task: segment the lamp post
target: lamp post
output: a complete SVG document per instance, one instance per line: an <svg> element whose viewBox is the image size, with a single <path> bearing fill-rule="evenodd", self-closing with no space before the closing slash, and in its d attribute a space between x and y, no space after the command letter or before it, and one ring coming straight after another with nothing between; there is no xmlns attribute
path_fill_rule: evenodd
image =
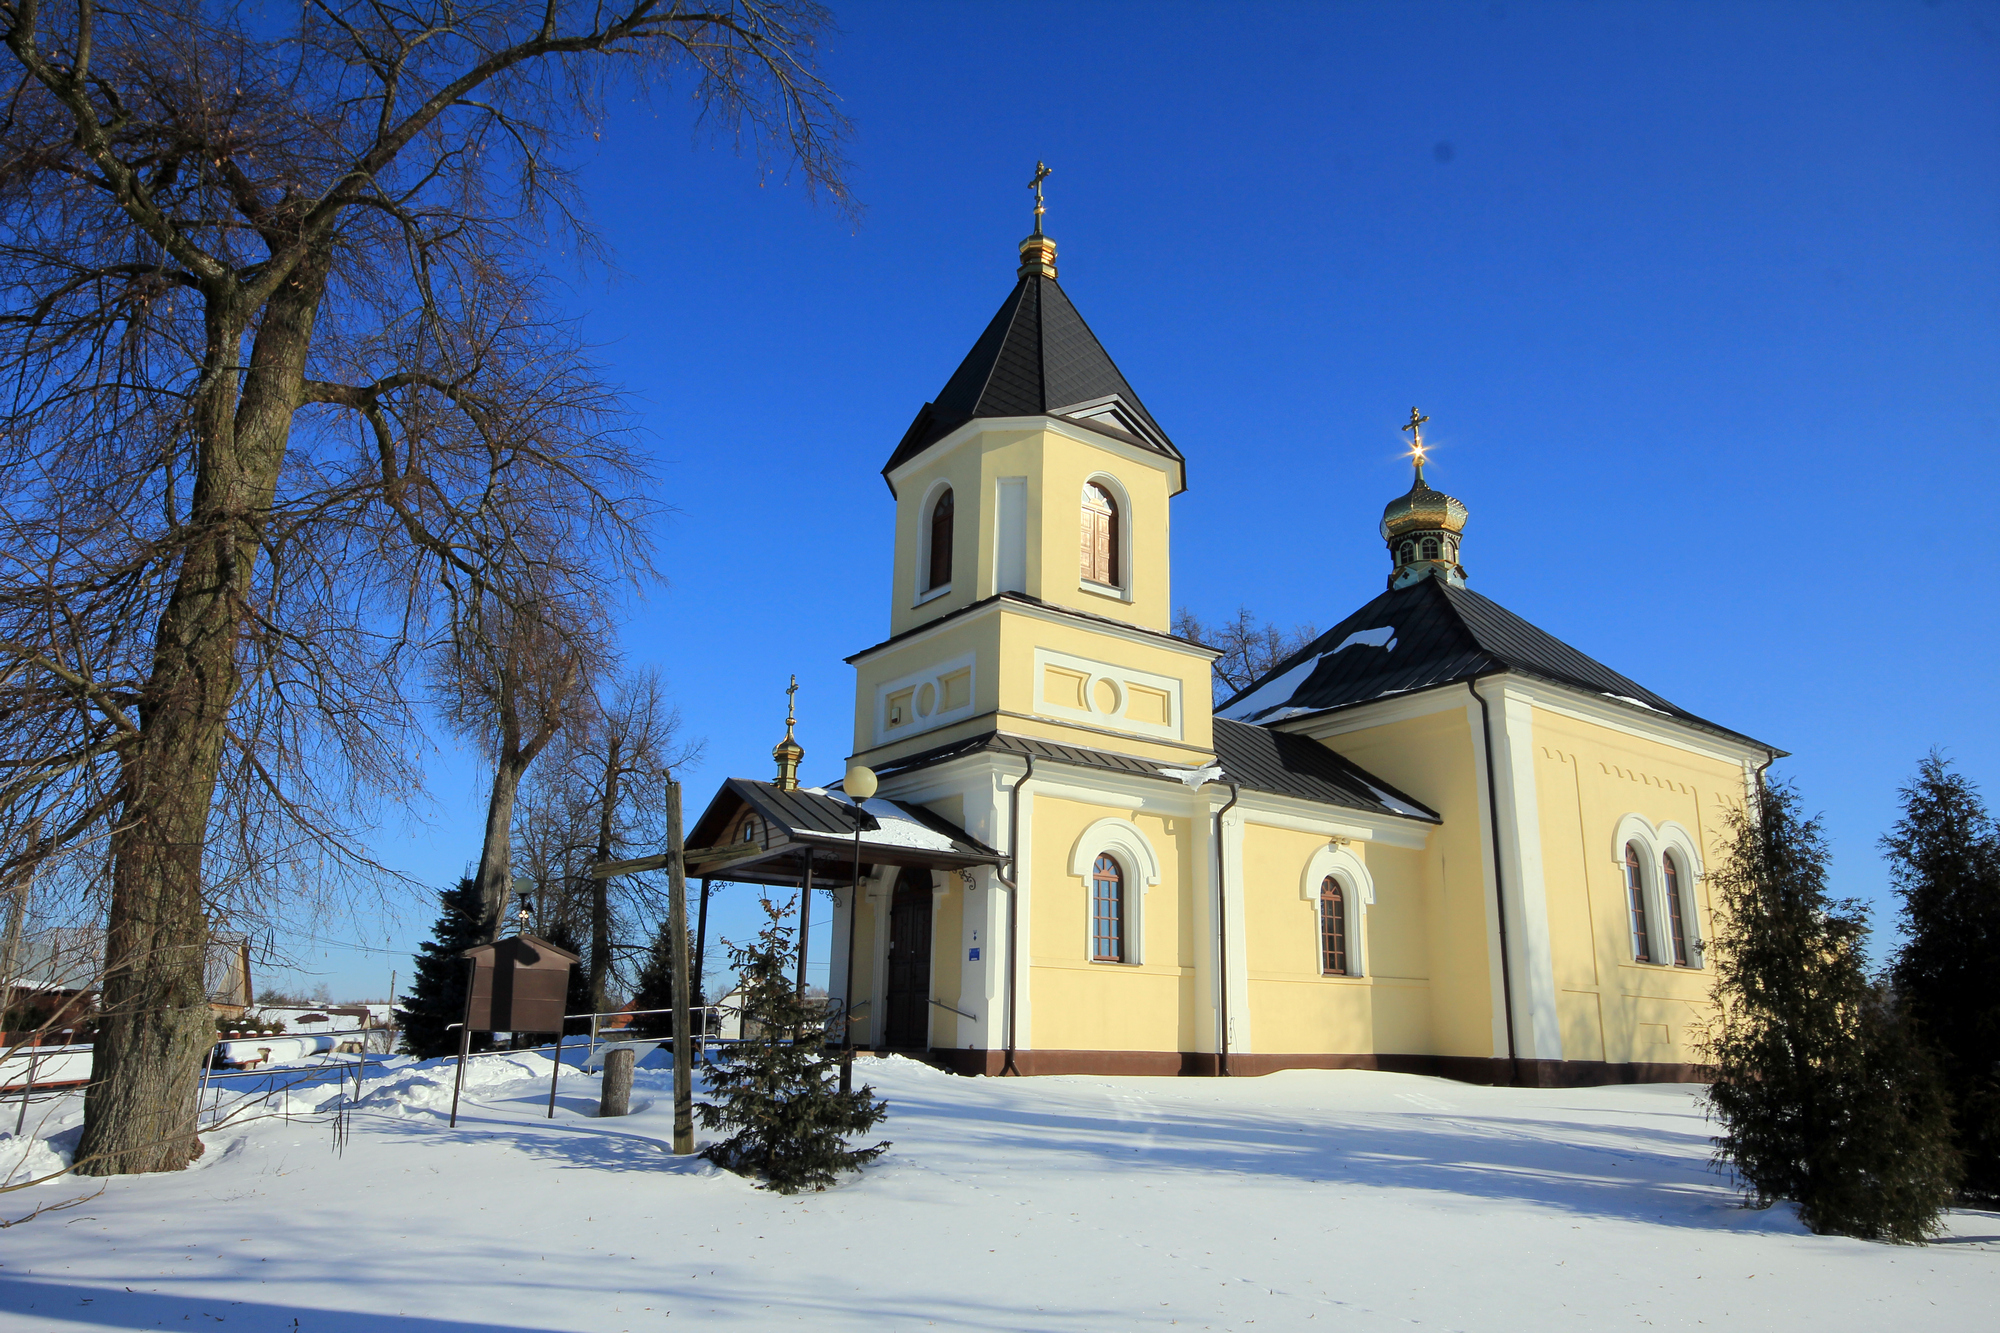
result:
<svg viewBox="0 0 2000 1333"><path fill-rule="evenodd" d="M870 768L858 765L849 769L842 787L853 803L855 830L853 870L849 909L849 929L842 999L843 1010L842 1055L840 1090L843 1095L850 1093L854 1045L852 1033L853 1009L852 987L856 924L860 903L861 877L861 836L866 816L861 804L874 795L878 788L877 776Z"/></svg>

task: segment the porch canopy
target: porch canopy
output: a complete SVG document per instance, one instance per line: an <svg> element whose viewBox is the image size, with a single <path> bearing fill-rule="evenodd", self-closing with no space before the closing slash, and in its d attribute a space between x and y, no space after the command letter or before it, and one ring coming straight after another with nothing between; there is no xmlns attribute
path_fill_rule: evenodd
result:
<svg viewBox="0 0 2000 1333"><path fill-rule="evenodd" d="M796 888L810 879L815 888L833 888L853 883L857 822L860 827L860 864L864 877L882 865L953 871L1004 864L1006 857L957 826L919 806L883 798L867 799L858 811L845 793L817 788L784 789L771 782L734 778L726 780L685 837L684 864L688 876ZM627 873L658 868L667 858L655 855L604 866L594 873Z"/></svg>

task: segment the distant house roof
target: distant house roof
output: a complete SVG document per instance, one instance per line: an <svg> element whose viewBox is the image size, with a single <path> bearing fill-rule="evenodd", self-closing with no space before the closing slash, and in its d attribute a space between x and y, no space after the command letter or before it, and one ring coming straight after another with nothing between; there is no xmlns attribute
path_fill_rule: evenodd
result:
<svg viewBox="0 0 2000 1333"><path fill-rule="evenodd" d="M1185 464L1181 454L1155 421L1054 278L1033 274L1022 277L939 394L919 411L883 469L885 475L965 423L974 419L1052 415Z"/></svg>
<svg viewBox="0 0 2000 1333"><path fill-rule="evenodd" d="M1264 725L1510 670L1541 678L1771 750L1768 745L1698 717L1540 629L1482 595L1433 577L1381 594L1217 708L1219 718Z"/></svg>
<svg viewBox="0 0 2000 1333"><path fill-rule="evenodd" d="M1225 776L1247 790L1285 796L1367 813L1439 822L1438 814L1314 740L1217 718L1215 725L1216 760ZM886 764L878 771L885 776L909 772L978 752L1010 753L1052 763L1177 782L1182 768L1136 757L993 731Z"/></svg>

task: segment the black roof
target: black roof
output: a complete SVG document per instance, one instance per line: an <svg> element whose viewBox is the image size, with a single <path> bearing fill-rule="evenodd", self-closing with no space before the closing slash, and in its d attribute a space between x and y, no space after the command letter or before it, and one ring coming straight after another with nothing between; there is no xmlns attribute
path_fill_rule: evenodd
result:
<svg viewBox="0 0 2000 1333"><path fill-rule="evenodd" d="M1242 722L1268 725L1306 713L1326 711L1506 671L1519 672L1600 695L1768 749L1767 745L1696 716L1540 629L1480 594L1430 576L1408 586L1385 592L1273 668L1265 676L1218 707L1218 713Z"/></svg>
<svg viewBox="0 0 2000 1333"><path fill-rule="evenodd" d="M1213 724L1217 762L1244 788L1318 802L1439 822L1440 816L1423 804L1400 792L1314 739L1217 717Z"/></svg>
<svg viewBox="0 0 2000 1333"><path fill-rule="evenodd" d="M856 834L856 812L848 798L809 788L785 790L768 781L728 778L685 837L689 852L717 846L735 812L746 805L762 816L768 826L762 833L765 844L852 847ZM957 825L919 805L873 797L860 811L860 841L866 862L959 864L998 863L1001 854ZM945 839L949 846L916 847L893 828L902 817ZM888 815L888 825L870 809Z"/></svg>
<svg viewBox="0 0 2000 1333"><path fill-rule="evenodd" d="M1439 815L1314 740L1255 726L1215 719L1216 761L1242 788L1368 812L1441 823ZM886 775L928 767L972 753L997 752L1035 757L1036 761L1124 773L1166 781L1179 781L1157 761L993 731L885 764L879 771ZM1192 760L1185 768L1200 766Z"/></svg>
<svg viewBox="0 0 2000 1333"><path fill-rule="evenodd" d="M885 475L964 423L977 418L1064 414L1080 425L1184 463L1182 455L1162 431L1056 281L1039 273L1023 276L934 401L924 404L884 468Z"/></svg>

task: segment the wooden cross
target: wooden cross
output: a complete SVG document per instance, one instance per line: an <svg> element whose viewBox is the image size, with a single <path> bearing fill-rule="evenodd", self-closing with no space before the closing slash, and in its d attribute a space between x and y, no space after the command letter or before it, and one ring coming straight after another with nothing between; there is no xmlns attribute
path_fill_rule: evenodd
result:
<svg viewBox="0 0 2000 1333"><path fill-rule="evenodd" d="M1029 184L1035 195L1035 204L1034 213L1035 217L1034 234L1039 235L1042 231L1042 219L1045 209L1042 187L1042 183L1053 171L1043 162L1038 160L1036 171Z"/></svg>

